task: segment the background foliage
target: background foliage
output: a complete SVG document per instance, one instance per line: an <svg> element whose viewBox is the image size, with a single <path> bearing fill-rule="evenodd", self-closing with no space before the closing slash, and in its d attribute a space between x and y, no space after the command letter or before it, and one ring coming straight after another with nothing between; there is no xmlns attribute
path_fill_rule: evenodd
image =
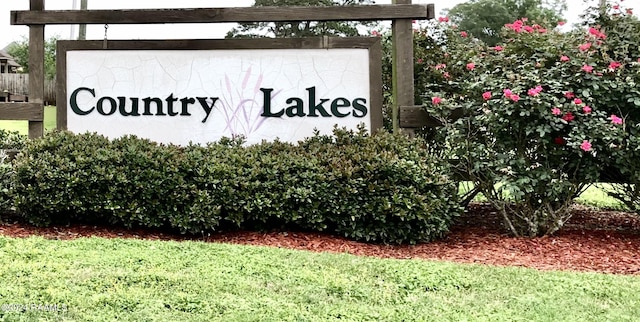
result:
<svg viewBox="0 0 640 322"><path fill-rule="evenodd" d="M243 23L229 31L226 38L250 38L269 37L284 38L301 37L330 36L340 36L345 37L361 35L361 31L357 28L373 24L371 23L336 21L321 22L313 21L305 21L300 23L284 22L277 22L273 23L269 22ZM370 0L256 0L253 6L257 7L270 6L349 6L372 3L375 2Z"/></svg>
<svg viewBox="0 0 640 322"><path fill-rule="evenodd" d="M24 37L21 41L12 43L7 50L9 55L11 55L19 65L23 68L22 73L29 73L29 51L28 47L29 43L28 38ZM45 62L44 60L45 76L48 79L54 79L56 75L56 43L59 39L59 36L54 36L45 40Z"/></svg>
<svg viewBox="0 0 640 322"><path fill-rule="evenodd" d="M506 24L521 18L526 17L533 22L552 29L558 22L562 20L563 14L567 7L566 0L470 0L455 6L446 12L449 19L461 29L482 41L489 46L493 46L503 41L502 35L500 33L501 28Z"/></svg>

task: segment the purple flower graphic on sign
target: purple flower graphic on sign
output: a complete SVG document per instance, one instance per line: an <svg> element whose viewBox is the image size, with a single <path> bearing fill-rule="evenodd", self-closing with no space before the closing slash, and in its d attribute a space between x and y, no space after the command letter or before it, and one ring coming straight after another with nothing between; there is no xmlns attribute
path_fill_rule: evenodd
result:
<svg viewBox="0 0 640 322"><path fill-rule="evenodd" d="M263 80L263 73L259 74L255 80L252 79L252 70L250 66L249 69L234 82L226 73L223 81L221 81L221 88L225 89L222 94L219 103L224 116L226 125L224 131L232 136L244 135L246 137L259 129L267 118L262 116L264 101L263 94L260 90ZM272 93L271 99L278 95L279 91Z"/></svg>

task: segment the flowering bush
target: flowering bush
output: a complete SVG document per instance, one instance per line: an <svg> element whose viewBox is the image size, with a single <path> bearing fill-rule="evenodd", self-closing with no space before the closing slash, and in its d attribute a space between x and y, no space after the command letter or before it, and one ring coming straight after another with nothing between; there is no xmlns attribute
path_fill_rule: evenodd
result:
<svg viewBox="0 0 640 322"><path fill-rule="evenodd" d="M619 182L613 185L614 189L610 194L621 201L631 209L640 214L640 165L637 161L640 157L640 89L636 88L640 80L639 68L640 56L640 21L633 15L629 8L625 8L621 3L615 2L608 5L604 13L597 9L588 11L584 17L587 22L597 26L606 31L606 39L596 51L595 55L599 57L608 57L612 61L609 66L609 70L614 70L614 73L608 73L603 76L606 80L610 79L619 81L606 81L601 83L595 96L606 106L611 113L616 113L622 117L616 122L623 121L625 130L623 149L619 150L613 157L615 171L610 174L611 179Z"/></svg>
<svg viewBox="0 0 640 322"><path fill-rule="evenodd" d="M546 29L523 18L505 26L503 30L505 43L492 47L483 46L466 33L449 31L447 41L445 62L440 62L428 67L431 73L440 73L447 80L443 83L424 87L428 110L433 115L439 115L445 124L446 144L460 160L461 171L468 173L478 188L503 216L507 226L515 235L537 236L555 233L570 217L569 209L574 199L589 183L598 181L602 168L614 164L613 158L624 153L627 141L625 137L627 126L624 114L612 104L611 90L620 87L630 87L640 71L637 65L608 54L609 46L606 30L599 26L567 33ZM447 121L449 110L462 107L465 116L455 121ZM640 101L637 90L629 99ZM448 25L444 29L455 30Z"/></svg>

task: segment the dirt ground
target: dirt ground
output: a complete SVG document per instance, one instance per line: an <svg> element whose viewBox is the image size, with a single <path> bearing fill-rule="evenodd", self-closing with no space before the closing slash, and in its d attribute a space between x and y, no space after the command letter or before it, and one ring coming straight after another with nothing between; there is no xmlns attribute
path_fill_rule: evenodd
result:
<svg viewBox="0 0 640 322"><path fill-rule="evenodd" d="M207 236L186 236L154 230L129 230L122 228L101 227L81 225L38 228L12 221L0 224L0 234L15 237L38 235L53 239L68 239L92 236L112 238L130 238L168 240L199 240L215 242L270 246L321 252L344 252L356 255L406 259L417 258L505 266L519 266L547 270L567 270L640 275L640 216L629 213L610 211L598 211L582 207L576 207L572 218L564 229L553 236L532 239L511 237L501 226L501 221L489 205L481 204L472 204L469 209L451 228L451 233L443 240L418 245L396 246L367 244L325 234L315 233L285 232L264 233L258 232L236 232L218 233Z"/></svg>

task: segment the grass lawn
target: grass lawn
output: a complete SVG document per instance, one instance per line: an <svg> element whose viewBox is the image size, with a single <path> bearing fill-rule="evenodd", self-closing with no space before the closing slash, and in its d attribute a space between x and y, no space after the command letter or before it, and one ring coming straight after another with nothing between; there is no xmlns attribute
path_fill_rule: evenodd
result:
<svg viewBox="0 0 640 322"><path fill-rule="evenodd" d="M576 203L586 206L602 209L615 210L621 210L626 211L627 209L624 204L614 198L607 195L606 191L612 189L611 184L603 183L597 183L588 187L586 191L581 194L576 200ZM468 182L461 182L459 192L463 193L472 189L472 184ZM474 198L474 201L482 202L487 200L480 194Z"/></svg>
<svg viewBox="0 0 640 322"><path fill-rule="evenodd" d="M86 238L68 241L48 240L38 237L19 239L0 237L0 304L56 304L67 309L58 313L35 309L22 312L0 311L0 320L9 321L57 320L78 321L291 321L466 321L633 321L640 315L640 277L564 272L540 272L532 269L495 267L414 260L396 260L359 257L343 254L321 254L273 248L205 243Z"/></svg>
<svg viewBox="0 0 640 322"><path fill-rule="evenodd" d="M0 129L11 131L16 131L24 135L28 135L28 121L18 121L0 120ZM45 130L51 130L56 128L56 106L45 106L44 126Z"/></svg>

